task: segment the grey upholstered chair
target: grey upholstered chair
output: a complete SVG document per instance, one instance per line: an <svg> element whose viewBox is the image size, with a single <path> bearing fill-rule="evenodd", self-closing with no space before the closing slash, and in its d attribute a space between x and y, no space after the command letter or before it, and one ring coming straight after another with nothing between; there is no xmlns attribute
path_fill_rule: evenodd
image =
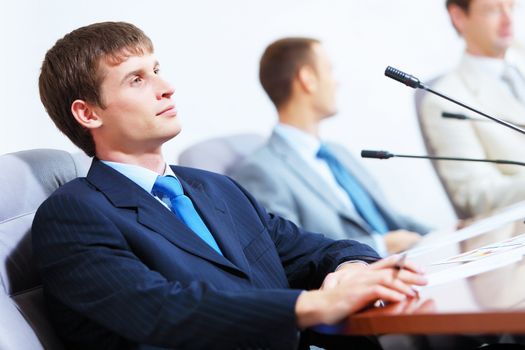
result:
<svg viewBox="0 0 525 350"><path fill-rule="evenodd" d="M266 138L257 134L238 134L234 135L226 136L206 140L189 147L180 154L178 160L179 165L198 168L222 174L229 175L232 166L236 164L249 154L264 144Z"/></svg>
<svg viewBox="0 0 525 350"><path fill-rule="evenodd" d="M54 350L63 348L55 334L47 318L40 281L33 262L30 229L36 209L53 191L66 182L74 178L85 174L89 165L89 157L81 155L74 156L66 151L43 149L37 149L7 154L0 156L0 291L0 350L49 349Z"/></svg>

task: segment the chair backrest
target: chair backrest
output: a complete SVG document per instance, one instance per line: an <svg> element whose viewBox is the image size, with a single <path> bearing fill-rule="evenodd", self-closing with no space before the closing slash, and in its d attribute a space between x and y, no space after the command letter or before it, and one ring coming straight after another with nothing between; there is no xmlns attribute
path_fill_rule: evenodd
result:
<svg viewBox="0 0 525 350"><path fill-rule="evenodd" d="M257 134L235 134L237 135L224 136L206 140L189 147L180 154L178 160L178 164L190 167L198 168L222 174L229 175L231 168L245 157L264 144L266 138Z"/></svg>
<svg viewBox="0 0 525 350"><path fill-rule="evenodd" d="M422 103L424 98L428 92L422 89L416 89L414 98L415 106L419 128L423 139L427 154L431 156L437 156L436 152L429 140L428 131L423 125L422 114ZM443 189L447 196L449 202L455 213L457 218L461 219L468 217L460 208L456 206L452 198L451 192L446 183L441 175L437 166L437 161L431 161L434 171L438 178L441 184ZM426 83L427 86L431 87L442 77L440 76L434 78Z"/></svg>
<svg viewBox="0 0 525 350"><path fill-rule="evenodd" d="M89 162L89 157L81 155L73 155L64 151L45 149L37 149L1 155L0 159L0 314L0 350L45 349L63 349L48 320L40 280L32 257L31 234L31 225L36 209L53 191L63 184L79 176L85 175Z"/></svg>

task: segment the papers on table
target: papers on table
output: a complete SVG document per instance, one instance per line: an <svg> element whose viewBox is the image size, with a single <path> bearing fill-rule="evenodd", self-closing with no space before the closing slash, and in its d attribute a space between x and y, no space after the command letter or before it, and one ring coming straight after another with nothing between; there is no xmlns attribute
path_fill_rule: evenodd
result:
<svg viewBox="0 0 525 350"><path fill-rule="evenodd" d="M407 251L408 257L413 258L427 253L438 248L448 245L452 243L459 242L472 238L496 229L514 221L525 219L525 202L521 202L515 205L510 206L495 215L479 220L471 225L457 231L451 230L443 230L432 232L426 235L416 247Z"/></svg>
<svg viewBox="0 0 525 350"><path fill-rule="evenodd" d="M427 275L428 283L425 287L429 287L477 275L518 262L523 258L525 251L521 250L522 251L514 251L510 254L502 254L505 256L498 256L496 255L488 257L483 260L479 260L456 266L450 267L440 271L432 273Z"/></svg>
<svg viewBox="0 0 525 350"><path fill-rule="evenodd" d="M490 244L484 246L455 256L449 257L440 261L433 263L432 265L442 264L459 263L463 263L476 261L490 257L511 250L515 250L522 251L525 247L525 234L521 234L521 235L513 237L503 241Z"/></svg>
<svg viewBox="0 0 525 350"><path fill-rule="evenodd" d="M425 261L424 266L428 272L427 277L429 281L428 287L476 275L520 261L525 254L525 234L518 235L465 252L458 254L457 248L447 257L438 257L434 262L432 259L433 253L448 246L479 236L507 227L514 222L524 221L525 217L525 201L506 208L492 216L479 220L471 225L459 230L445 230L432 232L425 236L417 246L407 252L408 258L418 261Z"/></svg>
<svg viewBox="0 0 525 350"><path fill-rule="evenodd" d="M429 282L427 286L432 286L471 276L476 275L492 270L520 261L525 254L525 233L500 242L494 243L454 256L436 262L431 265L448 265L444 269L427 275Z"/></svg>

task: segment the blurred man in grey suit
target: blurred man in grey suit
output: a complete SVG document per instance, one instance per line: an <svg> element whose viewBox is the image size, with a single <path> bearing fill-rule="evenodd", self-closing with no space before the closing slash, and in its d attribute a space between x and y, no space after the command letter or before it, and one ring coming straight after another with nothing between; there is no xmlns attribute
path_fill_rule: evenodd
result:
<svg viewBox="0 0 525 350"><path fill-rule="evenodd" d="M330 59L318 40L306 38L285 38L272 43L263 54L260 64L260 79L263 87L277 108L279 121L267 143L233 170L232 176L250 191L269 211L289 219L307 230L323 233L337 239L350 238L369 244L384 255L405 250L417 242L427 230L424 226L400 215L389 206L372 178L345 149L337 145L323 143L318 134L319 124L336 113L335 97L337 84L333 76Z"/></svg>

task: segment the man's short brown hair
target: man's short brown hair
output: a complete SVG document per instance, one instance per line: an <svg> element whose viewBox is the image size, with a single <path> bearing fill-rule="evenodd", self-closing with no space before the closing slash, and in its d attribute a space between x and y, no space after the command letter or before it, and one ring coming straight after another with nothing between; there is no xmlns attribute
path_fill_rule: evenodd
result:
<svg viewBox="0 0 525 350"><path fill-rule="evenodd" d="M66 35L55 44L47 53L43 62L39 79L40 98L47 112L55 124L69 139L89 156L95 156L95 146L91 133L76 121L71 112L71 105L75 100L80 99L104 108L104 102L101 95L100 88L105 73L99 68L103 58L108 64L115 65L121 63L131 55L140 55L153 52L153 46L151 40L138 28L131 24L122 22L102 22L79 28Z"/></svg>
<svg viewBox="0 0 525 350"><path fill-rule="evenodd" d="M267 47L261 58L260 63L259 76L261 84L271 100L278 109L290 98L292 83L299 69L306 64L313 64L313 57L312 46L320 41L319 40L310 38L283 38L273 43Z"/></svg>
<svg viewBox="0 0 525 350"><path fill-rule="evenodd" d="M472 0L446 0L446 8L448 9L451 5L455 5L461 8L466 12L468 12Z"/></svg>
<svg viewBox="0 0 525 350"><path fill-rule="evenodd" d="M463 10L466 14L468 14L470 7L471 4L473 0L446 0L446 7L450 12L450 7L454 5L458 7ZM450 19L453 26L458 35L461 35L460 31L459 31L451 17Z"/></svg>

